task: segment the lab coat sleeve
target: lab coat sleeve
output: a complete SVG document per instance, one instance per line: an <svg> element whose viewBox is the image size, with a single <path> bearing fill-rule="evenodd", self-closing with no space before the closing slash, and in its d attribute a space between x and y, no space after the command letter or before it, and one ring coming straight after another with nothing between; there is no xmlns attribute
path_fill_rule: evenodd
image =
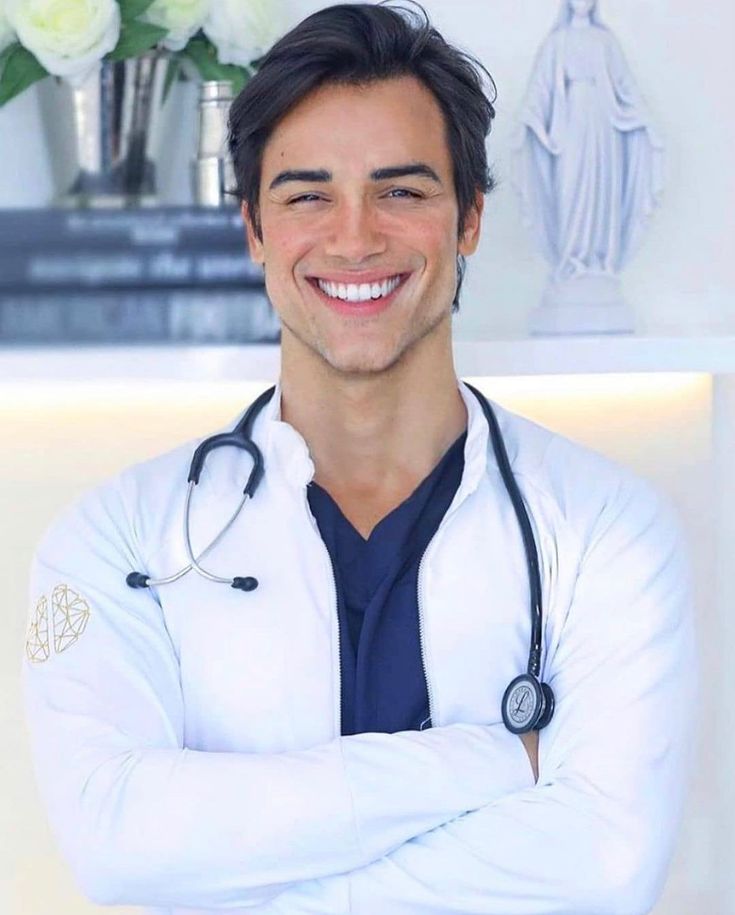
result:
<svg viewBox="0 0 735 915"><path fill-rule="evenodd" d="M136 546L135 525L118 486L106 486L85 496L52 525L34 555L28 635L22 666L26 716L36 777L52 831L84 894L102 904L223 908L258 906L293 885L365 866L417 834L534 781L520 743L501 728L462 724L421 732L353 735L300 750L269 754L192 751L185 746L185 721L180 669L160 605L151 591L130 589L124 580L129 571L147 567ZM489 773L485 760L502 751L507 763Z"/></svg>
<svg viewBox="0 0 735 915"><path fill-rule="evenodd" d="M476 912L490 915L640 915L649 912L660 894L671 855L693 762L690 749L699 678L686 546L673 516L646 484L626 485L602 511L581 563L573 596L547 677L556 693L557 709L551 724L540 733L540 776L536 786L509 794L419 836L350 877L352 915L457 915Z"/></svg>

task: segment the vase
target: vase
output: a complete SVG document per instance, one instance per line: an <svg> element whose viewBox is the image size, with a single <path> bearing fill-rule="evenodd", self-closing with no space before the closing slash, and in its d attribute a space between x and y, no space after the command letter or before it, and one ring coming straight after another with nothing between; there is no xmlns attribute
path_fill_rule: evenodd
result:
<svg viewBox="0 0 735 915"><path fill-rule="evenodd" d="M169 55L165 50L154 50L134 58L118 61L102 61L98 69L77 87L58 81L60 88L50 102L48 98L43 113L52 166L61 158L67 176L63 190L52 203L57 206L82 208L93 207L125 208L158 205L154 158L158 145L159 126Z"/></svg>
<svg viewBox="0 0 735 915"><path fill-rule="evenodd" d="M199 87L198 118L196 153L191 169L193 202L198 206L220 208L237 206L237 200L232 193L236 184L233 163L227 147L228 117L233 98L233 83L227 80L213 81L204 80Z"/></svg>

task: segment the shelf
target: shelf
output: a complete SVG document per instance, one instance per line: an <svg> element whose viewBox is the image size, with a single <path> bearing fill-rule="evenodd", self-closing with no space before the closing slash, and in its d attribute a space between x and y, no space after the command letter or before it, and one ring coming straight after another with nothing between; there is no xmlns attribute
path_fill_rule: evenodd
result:
<svg viewBox="0 0 735 915"><path fill-rule="evenodd" d="M735 374L735 335L687 337L645 337L629 336L505 339L477 341L455 340L455 364L461 377L673 372ZM236 346L36 347L0 348L0 382L54 382L123 381L198 382L272 381L276 379L279 369L279 347L270 343Z"/></svg>
<svg viewBox="0 0 735 915"><path fill-rule="evenodd" d="M735 335L663 336L606 336L529 338L485 341L455 341L455 355L458 374L469 376L567 375L609 373L668 373L673 372L725 374L735 373Z"/></svg>

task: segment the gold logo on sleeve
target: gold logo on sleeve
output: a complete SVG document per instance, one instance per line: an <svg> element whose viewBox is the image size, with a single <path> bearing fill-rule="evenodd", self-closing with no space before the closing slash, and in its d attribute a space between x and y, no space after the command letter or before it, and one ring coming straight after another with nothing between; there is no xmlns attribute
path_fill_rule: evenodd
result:
<svg viewBox="0 0 735 915"><path fill-rule="evenodd" d="M51 597L53 612L54 642L54 651L59 653L65 650L77 641L83 633L90 615L89 604L80 595L64 584L59 584L54 589Z"/></svg>
<svg viewBox="0 0 735 915"><path fill-rule="evenodd" d="M53 634L53 649L56 654L61 653L78 641L85 629L91 612L88 602L79 594L65 584L59 584L53 589L51 597L51 622ZM28 661L39 663L49 660L51 640L50 636L49 603L46 596L42 594L31 614L28 627L25 650Z"/></svg>
<svg viewBox="0 0 735 915"><path fill-rule="evenodd" d="M26 641L26 655L29 661L39 663L49 659L48 603L46 596L41 596L38 601L31 615L29 623Z"/></svg>

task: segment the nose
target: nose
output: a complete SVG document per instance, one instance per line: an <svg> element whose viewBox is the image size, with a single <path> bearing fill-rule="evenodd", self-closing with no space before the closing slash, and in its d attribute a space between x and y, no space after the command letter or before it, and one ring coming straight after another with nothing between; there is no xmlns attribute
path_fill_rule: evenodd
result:
<svg viewBox="0 0 735 915"><path fill-rule="evenodd" d="M334 207L332 222L325 247L325 254L331 256L353 262L359 262L373 255L383 253L386 249L386 239L377 222L378 216L367 200L342 201Z"/></svg>

